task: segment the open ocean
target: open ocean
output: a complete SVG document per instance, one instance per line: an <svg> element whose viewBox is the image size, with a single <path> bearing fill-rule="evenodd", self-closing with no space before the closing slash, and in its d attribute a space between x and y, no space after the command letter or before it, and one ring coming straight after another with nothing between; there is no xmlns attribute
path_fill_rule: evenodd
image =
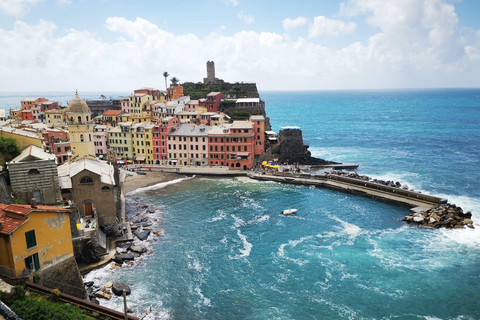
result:
<svg viewBox="0 0 480 320"><path fill-rule="evenodd" d="M149 216L156 219L164 235L149 242L153 254L141 258L132 266L111 271L108 266L88 274L85 280L95 280L99 285L111 280L125 282L133 289L127 303L137 316L147 319L459 319L480 319L480 89L289 92L261 92L274 131L278 132L281 126L299 126L309 141L312 155L329 160L360 163L358 173L381 179L398 181L424 193L443 197L472 213L477 229L452 230L426 229L408 225L402 221L408 209L326 189L255 181L245 178L190 177L138 190L128 195L127 209L144 213L141 203L152 204L157 210ZM101 305L123 310L122 300L115 297ZM280 211L287 208L298 208L297 216L280 216ZM0 108L4 98L0 94Z"/></svg>

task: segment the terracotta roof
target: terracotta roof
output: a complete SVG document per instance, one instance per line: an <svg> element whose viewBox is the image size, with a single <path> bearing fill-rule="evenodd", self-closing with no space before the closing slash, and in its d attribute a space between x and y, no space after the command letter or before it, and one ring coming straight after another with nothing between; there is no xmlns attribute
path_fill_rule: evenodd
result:
<svg viewBox="0 0 480 320"><path fill-rule="evenodd" d="M15 230L23 224L28 221L28 214L32 212L41 212L45 211L52 212L69 212L72 210L68 209L51 206L38 205L37 208L33 208L29 205L12 204L10 205L4 204L0 204L0 222L2 226L2 229L0 229L0 234L9 234ZM13 213L24 217L13 217L6 215L9 213Z"/></svg>
<svg viewBox="0 0 480 320"><path fill-rule="evenodd" d="M113 109L105 111L102 115L105 116L117 116L124 111L120 110L111 110Z"/></svg>
<svg viewBox="0 0 480 320"><path fill-rule="evenodd" d="M5 214L7 213L3 210L9 205L4 204L0 204L0 222L2 227L0 230L0 234L8 235L9 234L20 226L27 221L28 221L28 218L19 219L10 217Z"/></svg>

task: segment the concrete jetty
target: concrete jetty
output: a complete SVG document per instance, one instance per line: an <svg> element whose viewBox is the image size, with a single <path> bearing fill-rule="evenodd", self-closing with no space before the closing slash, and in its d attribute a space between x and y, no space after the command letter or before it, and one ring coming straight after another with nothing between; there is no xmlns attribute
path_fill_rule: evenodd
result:
<svg viewBox="0 0 480 320"><path fill-rule="evenodd" d="M300 173L286 173L270 174L264 173L248 172L247 176L253 179L260 180L303 185L312 185L327 188L352 194L359 195L379 201L398 205L410 208L415 211L427 210L443 203L447 203L446 199L423 194L416 192L356 179L328 174L321 175Z"/></svg>

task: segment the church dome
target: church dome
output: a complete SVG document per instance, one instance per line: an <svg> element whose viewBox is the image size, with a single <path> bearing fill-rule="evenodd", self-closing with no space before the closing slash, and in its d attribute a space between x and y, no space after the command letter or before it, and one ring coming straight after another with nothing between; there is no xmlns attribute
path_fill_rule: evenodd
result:
<svg viewBox="0 0 480 320"><path fill-rule="evenodd" d="M78 96L78 92L76 92L75 97L69 103L66 109L66 112L79 113L90 113L90 110L86 102Z"/></svg>

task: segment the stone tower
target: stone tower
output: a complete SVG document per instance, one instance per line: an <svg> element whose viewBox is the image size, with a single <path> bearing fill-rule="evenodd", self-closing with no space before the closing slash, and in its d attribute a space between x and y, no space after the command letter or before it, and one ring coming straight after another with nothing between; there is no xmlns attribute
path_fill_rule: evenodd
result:
<svg viewBox="0 0 480 320"><path fill-rule="evenodd" d="M71 161L75 161L79 159L87 157L91 159L95 160L95 150L93 138L94 128L90 110L85 101L79 97L76 91L75 98L70 101L66 110L68 121L68 127L72 154L70 158Z"/></svg>
<svg viewBox="0 0 480 320"><path fill-rule="evenodd" d="M215 66L214 61L208 61L206 62L207 70L207 77L203 79L203 83L206 84L216 84L223 83L224 81L220 79L215 78Z"/></svg>
<svg viewBox="0 0 480 320"><path fill-rule="evenodd" d="M212 81L215 80L215 68L214 61L207 61L206 65L207 67L207 79L212 80Z"/></svg>

